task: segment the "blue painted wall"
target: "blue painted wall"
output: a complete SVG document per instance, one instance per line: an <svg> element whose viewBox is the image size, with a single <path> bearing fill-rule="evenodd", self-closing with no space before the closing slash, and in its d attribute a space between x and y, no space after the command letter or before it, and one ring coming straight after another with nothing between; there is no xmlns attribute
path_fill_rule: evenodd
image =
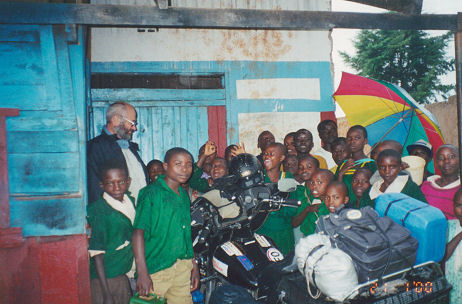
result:
<svg viewBox="0 0 462 304"><path fill-rule="evenodd" d="M219 73L224 75L224 83L225 89L218 92L193 92L201 90L178 90L178 92L170 92L175 90L151 90L147 89L139 90L132 89L106 90L96 89L92 90L93 108L98 107L98 103L106 101L125 100L135 104L144 101L144 106L149 106L150 101L159 99L164 102L156 101L157 105L168 106L168 100L179 100L171 97L176 94L195 105L225 105L227 113L227 139L228 143L238 142L238 117L239 113L273 112L277 105L284 109L279 112L312 112L331 111L335 110L332 98L333 88L330 62L272 62L250 61L192 61L178 62L91 62L91 73L156 73L198 75ZM261 79L263 78L319 78L320 88L320 100L296 99L237 99L236 81L244 79ZM167 143L159 137L155 133L171 126L157 127L148 143L153 147L162 147ZM142 147L143 133L139 133L134 139L142 148L147 150L141 152L145 155L161 157L160 150L154 152L151 147ZM104 122L104 117L95 115L93 119L93 132L99 132L101 126ZM188 148L188 145L182 141L181 145ZM196 119L192 115L189 119ZM163 151L170 147L163 147ZM198 151L192 148L191 152ZM208 100L205 96L211 97Z"/></svg>
<svg viewBox="0 0 462 304"><path fill-rule="evenodd" d="M85 191L85 145L86 137L85 68L83 32L79 27L49 26L0 25L0 107L20 109L20 116L7 118L7 140L11 227L22 227L24 236L64 235L85 233L86 196Z"/></svg>

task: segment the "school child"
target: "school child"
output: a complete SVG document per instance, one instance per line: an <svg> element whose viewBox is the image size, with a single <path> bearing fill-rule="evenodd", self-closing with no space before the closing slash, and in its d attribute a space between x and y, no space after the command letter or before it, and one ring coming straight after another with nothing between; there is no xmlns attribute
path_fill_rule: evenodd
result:
<svg viewBox="0 0 462 304"><path fill-rule="evenodd" d="M104 191L102 196L96 201L88 205L88 214L87 219L92 231L89 243L90 264L91 292L92 303L128 303L131 296L131 290L128 275L133 279L134 269L133 256L131 239L135 214L134 199L126 194L131 181L125 164L114 160L109 160L100 167L100 186Z"/></svg>
<svg viewBox="0 0 462 304"><path fill-rule="evenodd" d="M153 182L154 182L160 174L164 174L163 164L160 160L154 159L147 164L147 169L152 183Z"/></svg>
<svg viewBox="0 0 462 304"><path fill-rule="evenodd" d="M460 189L454 194L453 203L454 214L456 215L456 219L448 220L448 242L446 246L446 251L442 263L445 270L445 276L448 281L453 287L450 293L450 304L458 304L462 303L462 246L461 242L462 238L462 190Z"/></svg>
<svg viewBox="0 0 462 304"><path fill-rule="evenodd" d="M375 162L377 165L377 158L380 153L381 152L388 149L391 149L397 151L401 156L403 153L403 149L402 145L398 142L394 140L386 140L376 145L372 150L370 154L371 157ZM373 185L376 181L380 180L380 175L378 171L375 171L371 177L370 182ZM409 174L406 172L402 172L399 174ZM403 167L404 169L404 164Z"/></svg>
<svg viewBox="0 0 462 304"><path fill-rule="evenodd" d="M363 167L367 167L375 172L377 168L373 159L367 158L364 152L364 148L368 141L367 138L367 132L364 127L359 125L355 125L348 130L347 135L347 143L350 154L350 158L342 163L337 169L335 176L338 181L345 183L348 189L349 193L350 200L356 201L356 197L352 189L352 177L356 169Z"/></svg>
<svg viewBox="0 0 462 304"><path fill-rule="evenodd" d="M348 190L345 184L334 180L327 186L325 198L325 204L330 213L337 213L347 205L349 200L348 194Z"/></svg>
<svg viewBox="0 0 462 304"><path fill-rule="evenodd" d="M366 206L371 206L373 209L375 205L373 200L371 200L369 196L369 192L371 187L370 179L373 173L369 168L360 168L353 174L352 183L352 190L356 197L356 201L350 201L347 207L349 208L358 209L362 208Z"/></svg>
<svg viewBox="0 0 462 304"><path fill-rule="evenodd" d="M230 163L232 159L235 155L234 150L239 147L236 146L238 145L232 144L228 146L227 146L224 153L224 157L228 164Z"/></svg>
<svg viewBox="0 0 462 304"><path fill-rule="evenodd" d="M147 295L150 291L167 299L168 304L192 303L191 290L197 289L199 282L199 273L198 266L193 258L193 250L191 236L190 202L187 194L181 186L190 178L193 167L193 156L186 150L178 147L167 150L164 161L165 175L160 175L155 182L142 189L139 196L136 216L134 221L133 248L137 269L137 281L136 288L140 295Z"/></svg>
<svg viewBox="0 0 462 304"><path fill-rule="evenodd" d="M331 173L332 172L335 174L339 165L341 165L344 161L348 159L350 155L348 148L347 142L345 137L338 137L337 139L333 141L331 145L332 153L332 158L336 164L337 165L330 169Z"/></svg>
<svg viewBox="0 0 462 304"><path fill-rule="evenodd" d="M297 151L297 155L299 158L303 156L310 156L314 157L318 160L320 164L320 168L324 169L328 169L326 161L322 156L314 155L310 154L311 151L314 145L313 142L313 138L312 134L309 130L305 129L299 129L296 133L294 137L294 143L296 151Z"/></svg>
<svg viewBox="0 0 462 304"><path fill-rule="evenodd" d="M459 173L459 155L458 150L454 145L445 144L447 145L442 145L437 149L435 161L436 166L441 173L441 175L434 175L428 178L420 187L430 205L434 206L442 211L448 220L455 219L456 218L453 212L452 200L457 190L461 188Z"/></svg>
<svg viewBox="0 0 462 304"><path fill-rule="evenodd" d="M277 245L283 254L286 254L294 248L294 237L291 223L291 219L297 209L288 207L281 207L279 210L271 212L264 223L256 232L263 235L269 236ZM292 174L281 170L281 165L285 158L286 152L285 146L280 143L270 143L264 151L263 158L265 181L267 183L277 183L280 179L289 178L293 178ZM291 192L291 198L293 198L293 194Z"/></svg>
<svg viewBox="0 0 462 304"><path fill-rule="evenodd" d="M418 156L424 159L425 160L425 164L423 177L423 181L426 181L428 177L429 177L435 174L434 173L430 171L429 172L428 165L431 161L433 156L433 150L432 145L424 140L421 139L406 147L407 151L408 151L409 155Z"/></svg>
<svg viewBox="0 0 462 304"><path fill-rule="evenodd" d="M228 163L225 159L220 157L216 157L212 163L211 176L211 178L207 181L209 182L209 186L211 187L216 179L220 178L226 175L228 175Z"/></svg>
<svg viewBox="0 0 462 304"><path fill-rule="evenodd" d="M283 170L287 172L290 172L297 180L298 170L298 165L299 161L296 155L290 154L288 154L283 162Z"/></svg>
<svg viewBox="0 0 462 304"><path fill-rule="evenodd" d="M295 149L294 143L294 139L296 132L291 132L287 134L286 135L283 142L286 147L288 156L291 155L297 156L297 152Z"/></svg>
<svg viewBox="0 0 462 304"><path fill-rule="evenodd" d="M261 151L261 152L257 157L263 167L263 158L264 152L268 145L275 142L275 138L273 134L270 131L266 130L259 134L257 141L257 149L258 147Z"/></svg>
<svg viewBox="0 0 462 304"><path fill-rule="evenodd" d="M318 134L323 146L313 153L313 154L321 156L326 160L329 171L330 170L337 165L336 164L332 156L332 144L338 137L338 131L337 124L332 120L327 119L320 122L317 127Z"/></svg>
<svg viewBox="0 0 462 304"><path fill-rule="evenodd" d="M428 202L417 184L413 182L409 175L399 175L402 168L401 155L395 150L388 149L383 151L378 155L377 160L378 169L381 179L373 184L370 191L370 199L372 200L384 193L403 193L409 196L424 202Z"/></svg>
<svg viewBox="0 0 462 304"><path fill-rule="evenodd" d="M297 208L296 215L292 219L292 225L294 228L299 226L302 233L306 236L315 233L316 222L319 217L330 213L323 201L325 197L328 184L334 179L334 175L328 169L318 169L311 177L308 183L310 192L310 196L306 201L302 200L301 206Z"/></svg>
<svg viewBox="0 0 462 304"><path fill-rule="evenodd" d="M198 161L194 166L193 173L190 179L189 183L189 187L202 193L207 192L210 188L208 180L209 180L213 161L216 158L217 148L213 141L207 141L201 148Z"/></svg>

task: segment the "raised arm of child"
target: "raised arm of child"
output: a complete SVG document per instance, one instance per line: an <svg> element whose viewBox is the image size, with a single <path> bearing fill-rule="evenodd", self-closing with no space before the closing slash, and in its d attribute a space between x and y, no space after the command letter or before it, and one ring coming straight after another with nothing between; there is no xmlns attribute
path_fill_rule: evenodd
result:
<svg viewBox="0 0 462 304"><path fill-rule="evenodd" d="M134 229L132 240L134 254L136 266L137 267L138 275L136 286L136 290L138 291L141 296L147 296L149 292L153 292L153 284L148 271L146 262L145 257L145 249L144 230L140 229Z"/></svg>
<svg viewBox="0 0 462 304"><path fill-rule="evenodd" d="M320 204L317 204L313 205L309 205L302 210L299 214L293 217L291 221L292 227L296 228L302 224L308 214L312 212L317 212L319 208Z"/></svg>
<svg viewBox="0 0 462 304"><path fill-rule="evenodd" d="M214 142L209 140L210 141L207 141L205 145L204 152L200 155L197 164L196 162L197 167L202 168L203 165L207 157L214 154L217 150L216 146Z"/></svg>
<svg viewBox="0 0 462 304"><path fill-rule="evenodd" d="M95 266L95 268L99 281L100 282L103 295L103 303L106 304L110 304L114 303L114 300L110 291L105 271L104 265L103 254L98 254L93 257Z"/></svg>

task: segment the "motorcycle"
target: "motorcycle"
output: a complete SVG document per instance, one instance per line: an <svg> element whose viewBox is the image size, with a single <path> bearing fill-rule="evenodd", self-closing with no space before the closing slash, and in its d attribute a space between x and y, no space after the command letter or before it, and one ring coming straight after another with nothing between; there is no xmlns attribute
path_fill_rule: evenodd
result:
<svg viewBox="0 0 462 304"><path fill-rule="evenodd" d="M286 259L276 245L269 237L254 233L264 222L270 213L283 207L292 207L296 208L300 205L300 201L288 199L288 193L296 189L296 182L292 179L281 179L278 184L263 184L263 172L256 172L251 177L245 165L237 174L224 177L215 181L213 189L194 201L191 213L193 246L196 258L198 262L201 275L201 281L205 287L205 303L207 304L214 289L219 285L227 283L238 285L250 291L254 299L262 303L278 303L275 287L284 274L296 271L296 267L290 270L284 268L292 263L292 257Z"/></svg>
<svg viewBox="0 0 462 304"><path fill-rule="evenodd" d="M282 207L298 207L301 202L288 199L288 193L296 189L296 181L291 179L283 179L276 183L264 184L262 171L255 157L244 154L233 159L230 168L231 174L215 181L213 189L194 201L191 210L193 248L200 272L205 304L209 304L213 292L221 285L232 284L251 294L257 303L268 304L291 304L308 303L319 304L334 303L324 295L319 298L310 297L305 278L298 270L293 254L283 255L271 238L255 233L263 224L270 213ZM372 303L448 303L450 286L437 263L427 262L357 286L346 301L354 304ZM225 303L243 303L238 301ZM241 162L237 168L235 164Z"/></svg>

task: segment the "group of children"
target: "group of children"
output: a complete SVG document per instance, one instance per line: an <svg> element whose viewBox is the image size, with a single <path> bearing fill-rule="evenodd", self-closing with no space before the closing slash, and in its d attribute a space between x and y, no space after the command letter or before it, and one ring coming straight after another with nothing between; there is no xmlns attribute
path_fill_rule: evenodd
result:
<svg viewBox="0 0 462 304"><path fill-rule="evenodd" d="M224 159L217 156L217 148L212 141L207 141L200 150L198 160L195 164L191 153L182 148L173 148L166 153L164 161L154 160L148 163L148 170L152 183L140 191L138 199L131 198L127 192L130 181L125 164L110 163L101 168L101 187L104 191L103 197L88 206L88 221L92 229L89 249L91 257L92 298L95 303L127 303L131 293L129 278L137 271L136 290L141 296L153 292L167 298L168 303L192 303L190 292L199 286L199 271L193 255L190 222L190 202L212 188L214 181L228 174L228 166L233 156L245 152L244 146L239 144L226 147ZM312 154L313 136L309 130L303 129L287 134L283 143L278 143L271 132L265 131L257 138L261 154L257 156L264 170L265 182L274 182L286 178L295 178L299 185L291 197L302 201L302 205L297 209L285 207L271 213L263 225L255 232L271 237L285 255L294 248L298 229L304 236L314 233L317 220L320 216L336 212L346 207L359 209L365 206L374 206L374 199L383 193L401 192L427 203L427 199L418 186L403 170L406 165L401 162L402 146L394 141L384 141L372 149L372 158L368 158L364 151L367 140L367 130L359 124L348 129L346 138L338 137L335 121L321 121L318 131L323 143L323 153ZM462 223L462 195L454 214ZM456 236L450 245L456 248L462 238L459 224ZM441 166L450 171L446 159Z"/></svg>

